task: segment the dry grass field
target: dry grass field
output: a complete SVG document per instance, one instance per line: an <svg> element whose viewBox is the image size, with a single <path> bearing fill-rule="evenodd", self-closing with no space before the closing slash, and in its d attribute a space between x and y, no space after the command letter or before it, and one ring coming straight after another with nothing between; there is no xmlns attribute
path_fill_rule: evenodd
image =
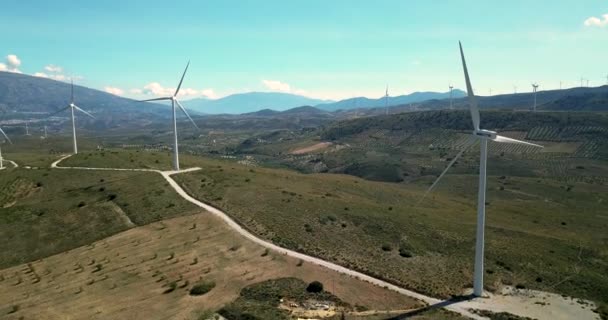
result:
<svg viewBox="0 0 608 320"><path fill-rule="evenodd" d="M215 217L203 213L190 216L175 218L131 229L91 244L29 263L16 266L0 271L0 319L195 319L204 311L218 309L236 298L243 287L258 282L279 277L296 277L308 282L318 280L325 284L326 289L351 305L359 305L376 310L407 309L419 306L418 302L406 297L307 263L300 264L297 260L267 252L261 247L242 238ZM217 286L204 296L190 296L187 291L200 280L215 281ZM174 281L175 291L168 292Z"/></svg>

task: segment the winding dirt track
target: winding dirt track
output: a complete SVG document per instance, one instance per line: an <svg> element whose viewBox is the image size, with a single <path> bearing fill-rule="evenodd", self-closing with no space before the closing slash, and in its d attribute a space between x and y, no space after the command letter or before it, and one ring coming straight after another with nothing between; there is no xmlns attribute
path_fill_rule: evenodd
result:
<svg viewBox="0 0 608 320"><path fill-rule="evenodd" d="M197 167L176 171L165 171L150 169L99 168L83 167L65 167L59 166L60 162L72 156L68 155L57 160L51 164L51 168L60 169L94 170L111 171L126 171L155 172L161 174L163 177L178 194L188 201L219 217L233 229L246 238L262 246L278 253L286 255L336 271L373 284L419 300L431 305L442 304L442 300L431 297L409 290L402 288L387 282L321 259L283 248L265 240L261 239L244 229L224 212L214 207L200 201L187 194L179 184L170 177L174 174L185 173L202 169ZM457 304L451 304L443 307L449 310L474 319L487 319L471 312L466 308Z"/></svg>
<svg viewBox="0 0 608 320"><path fill-rule="evenodd" d="M212 206L202 202L190 196L183 189L171 176L175 174L196 171L202 169L197 167L176 171L164 171L152 169L99 168L85 167L60 167L59 163L72 155L68 155L60 158L51 164L51 168L58 169L79 170L117 171L154 172L161 175L179 195L188 201L220 218L234 230L251 241L276 252L338 272L425 302L429 306L421 309L434 308L443 308L473 319L488 319L472 312L473 309L484 310L495 312L506 312L522 316L540 319L563 320L571 319L592 320L599 320L599 315L593 312L595 305L592 301L586 301L588 307L574 303L576 299L542 291L526 290L520 292L509 287L502 288L504 292L497 294L486 293L490 298L479 298L457 301L447 301L434 298L409 290L402 288L387 282L321 259L280 247L272 243L257 237L243 228L222 211ZM18 164L13 161L4 159L16 168Z"/></svg>

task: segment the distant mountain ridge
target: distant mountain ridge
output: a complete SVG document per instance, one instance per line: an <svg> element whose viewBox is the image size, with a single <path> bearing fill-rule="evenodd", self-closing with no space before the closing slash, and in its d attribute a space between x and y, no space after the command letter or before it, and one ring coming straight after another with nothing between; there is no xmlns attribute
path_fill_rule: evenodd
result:
<svg viewBox="0 0 608 320"><path fill-rule="evenodd" d="M342 100L337 102L315 105L317 108L328 111L347 110L365 108L373 108L384 107L386 103L389 107L392 106L413 103L417 103L430 100L448 99L450 96L449 92L442 93L438 92L415 92L410 94L391 97L388 97L388 104L384 97L373 99L362 97L358 97ZM466 92L459 89L453 89L452 96L455 99L466 96Z"/></svg>
<svg viewBox="0 0 608 320"><path fill-rule="evenodd" d="M315 105L333 101L310 98L293 94L277 92L249 92L230 95L222 98L213 100L207 99L194 99L181 102L185 107L198 112L208 114L239 114L256 112L265 109L270 109L276 111L282 111L297 107Z"/></svg>

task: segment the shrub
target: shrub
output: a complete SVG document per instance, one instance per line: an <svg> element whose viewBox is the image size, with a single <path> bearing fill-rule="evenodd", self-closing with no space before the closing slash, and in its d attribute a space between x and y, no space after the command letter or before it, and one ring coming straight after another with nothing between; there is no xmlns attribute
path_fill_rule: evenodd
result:
<svg viewBox="0 0 608 320"><path fill-rule="evenodd" d="M312 293L317 293L322 292L324 288L322 283L318 281L313 281L307 286L306 291Z"/></svg>
<svg viewBox="0 0 608 320"><path fill-rule="evenodd" d="M383 244L381 248L382 250L387 252L392 250L392 246L389 244Z"/></svg>
<svg viewBox="0 0 608 320"><path fill-rule="evenodd" d="M205 294L212 290L215 286L215 282L211 281L204 281L196 284L192 287L189 293L196 296Z"/></svg>
<svg viewBox="0 0 608 320"><path fill-rule="evenodd" d="M78 207L80 208L85 206L87 204L83 201L82 201L78 203Z"/></svg>
<svg viewBox="0 0 608 320"><path fill-rule="evenodd" d="M117 195L115 194L112 194L108 195L108 200L109 200L111 201L116 199Z"/></svg>
<svg viewBox="0 0 608 320"><path fill-rule="evenodd" d="M12 305L10 310L9 310L8 314L16 313L20 308L20 306L18 305Z"/></svg>
<svg viewBox="0 0 608 320"><path fill-rule="evenodd" d="M408 258L413 257L413 254L408 250L404 248L400 248L399 251L399 255L403 257Z"/></svg>
<svg viewBox="0 0 608 320"><path fill-rule="evenodd" d="M168 284L168 288L162 293L165 294L170 293L174 291L177 287L177 282L175 281L173 281Z"/></svg>
<svg viewBox="0 0 608 320"><path fill-rule="evenodd" d="M309 224L305 224L304 227L305 227L305 231L310 233L311 232L314 230L312 228Z"/></svg>
<svg viewBox="0 0 608 320"><path fill-rule="evenodd" d="M298 267L302 266L304 261L300 259L296 265Z"/></svg>
<svg viewBox="0 0 608 320"><path fill-rule="evenodd" d="M269 250L267 247L261 255L263 257L267 256L269 254Z"/></svg>

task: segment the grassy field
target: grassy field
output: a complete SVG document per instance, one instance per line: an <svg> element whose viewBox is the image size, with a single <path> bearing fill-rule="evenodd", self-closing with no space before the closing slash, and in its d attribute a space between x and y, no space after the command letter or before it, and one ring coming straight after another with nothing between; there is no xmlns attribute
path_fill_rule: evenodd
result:
<svg viewBox="0 0 608 320"><path fill-rule="evenodd" d="M122 172L37 169L18 169L4 169L0 174L0 233L4 239L0 244L0 267L6 267L35 260L81 246L135 226L146 224L168 218L196 213L200 210L177 195L160 175L154 173L138 172Z"/></svg>
<svg viewBox="0 0 608 320"><path fill-rule="evenodd" d="M170 219L131 229L84 246L26 264L0 270L0 319L128 319L198 319L201 315L215 312L236 299L242 288L271 279L290 277L306 282L319 281L325 284L325 290L350 305L377 310L398 310L420 307L419 303L409 298L328 270L281 255L276 255L249 241L245 240L212 215L200 214ZM194 285L203 281L215 283L215 287L204 295L196 296L188 294ZM430 311L427 319L445 319Z"/></svg>
<svg viewBox="0 0 608 320"><path fill-rule="evenodd" d="M433 195L417 206L424 186L378 183L341 175L303 175L287 171L245 167L221 162L199 161L204 170L176 177L190 193L225 210L253 232L284 246L328 259L392 281L421 292L443 297L459 293L471 284L475 221L476 176L449 176ZM487 285L489 289L502 284L511 284L603 301L607 295L608 279L603 271L608 265L606 248L608 240L603 231L608 227L605 205L608 190L607 186L578 183L567 185L557 181L493 176L489 178L487 242Z"/></svg>
<svg viewBox="0 0 608 320"><path fill-rule="evenodd" d="M175 176L189 193L223 209L251 231L280 245L324 258L388 280L418 291L441 297L459 294L471 285L475 224L477 176L473 175L449 175L425 201L418 204L424 190L431 183L431 176L406 184L373 182L346 175L319 174L303 175L292 171L243 166L230 161L213 160L199 157L186 157L189 164L202 167L201 171ZM604 231L608 226L605 206L608 190L606 185L580 182L567 182L550 179L503 176L490 176L488 182L486 261L487 266L486 283L488 289L508 284L561 293L601 301L607 296L608 280L603 271L608 265L608 239ZM116 151L113 166L129 165L132 154Z"/></svg>

